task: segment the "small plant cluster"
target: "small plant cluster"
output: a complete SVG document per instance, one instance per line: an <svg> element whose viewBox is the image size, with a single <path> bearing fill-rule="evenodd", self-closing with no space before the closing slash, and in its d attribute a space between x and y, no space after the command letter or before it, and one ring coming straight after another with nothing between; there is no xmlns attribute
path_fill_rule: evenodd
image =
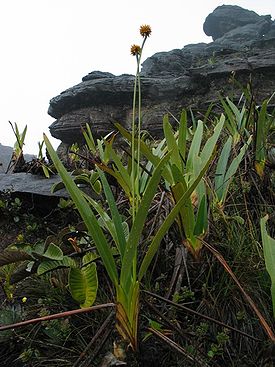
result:
<svg viewBox="0 0 275 367"><path fill-rule="evenodd" d="M231 342L231 331L255 340L255 336L235 328L224 322L211 318L194 308L198 298L212 302L208 286L212 282L213 288L218 288L219 280L212 279L212 264L204 283L197 289L192 287L188 267L190 262L199 279L207 266L204 251L208 251L210 263L215 259L226 275L240 292L271 342L275 343L275 336L265 317L230 267L240 268L238 250L227 249L228 253L235 252L229 263L218 249L209 243L217 240L220 229L224 241L236 238L236 227L241 242L241 228L248 224L250 238L264 247L257 252L258 264L264 264L271 280L271 303L275 317L275 242L266 229L267 222L268 194L273 199L272 193L268 193L270 161L270 134L274 126L274 116L267 111L270 100L264 101L261 107L256 106L252 96L244 89L245 100L240 100L241 106L235 104L227 97L220 100L221 113L217 113L211 105L204 119L197 119L185 110L181 112L180 118L171 125L169 113L163 117L163 140L150 142L142 133L142 110L140 66L143 48L152 31L149 25L142 25L139 30L143 41L141 46L135 45L131 46L131 53L137 59L137 69L134 86L132 123L130 132L117 123L116 127L125 144L124 154L115 148L116 133L95 141L89 125L83 131L87 154L82 155L77 144L72 145L69 158L74 171L69 172L57 155L46 135L43 140L51 161L62 181L52 188L54 192L65 187L70 195L70 200L60 200L59 208L76 210L82 219L81 228L69 228L35 243L27 243L23 238L0 255L0 266L6 298L12 300L14 278L21 281L31 275L36 279L47 279L53 288L60 289L70 298L73 305L82 308L71 311L76 313L113 308L117 333L112 357L118 362L123 363L130 350L137 354L143 343L149 343L154 336L179 353L187 363L207 366L222 360ZM198 323L196 328L189 333L184 346L176 342L175 334L182 335L182 330L173 313L160 312L152 301L145 304L159 316L154 320L143 313L145 294L208 321ZM48 338L60 342L69 336L72 326L69 321L59 321L65 314L49 315L49 308L42 306L41 323L48 317L45 332ZM171 267L159 254L169 254L171 246L176 248L175 264L169 285L163 288L162 266ZM257 214L249 213L249 200L256 199L253 191L257 190L266 206L261 205ZM37 348L27 347L21 356L23 362L39 358ZM221 325L223 330L211 335L209 322ZM4 202L0 203L5 210L16 209L21 203L15 200L7 207ZM243 321L244 310L237 310L236 323ZM146 330L142 336L141 320L145 316L147 324ZM189 335L197 336L197 341L190 344ZM190 329L190 321L187 317L182 322ZM217 293L226 294L228 283L224 289L219 289ZM187 278L186 285L182 284L184 270ZM266 184L266 195L261 193L261 187ZM232 201L233 192L238 198L238 202ZM100 304L98 300L106 299L106 293L108 302ZM255 262L255 252L249 261ZM49 173L43 165L45 177ZM167 297L161 297L160 292L164 292ZM200 349L205 345L205 355ZM253 225L254 217L259 222ZM150 293L153 288L157 293ZM260 184L252 186L251 182Z"/></svg>

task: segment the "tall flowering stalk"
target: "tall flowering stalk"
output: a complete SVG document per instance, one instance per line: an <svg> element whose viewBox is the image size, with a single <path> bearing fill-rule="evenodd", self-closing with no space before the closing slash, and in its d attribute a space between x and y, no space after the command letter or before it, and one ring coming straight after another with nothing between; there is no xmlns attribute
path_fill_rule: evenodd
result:
<svg viewBox="0 0 275 367"><path fill-rule="evenodd" d="M135 44L131 46L131 54L136 57L137 64L137 68L135 78L134 87L133 104L132 127L132 140L131 144L132 166L131 180L132 186L132 215L134 220L138 208L138 204L140 200L140 192L139 188L140 174L140 151L141 129L141 89L140 70L140 66L143 48L147 39L151 33L151 27L148 25L141 25L140 28L140 35L144 38L141 46ZM137 110L138 122L136 127L136 106ZM136 147L135 140L137 137L137 145ZM138 94L138 102L137 99L137 92Z"/></svg>
<svg viewBox="0 0 275 367"><path fill-rule="evenodd" d="M116 327L121 337L135 352L138 348L138 320L140 305L140 285L152 262L162 240L177 217L182 207L197 186L210 163L212 156L207 162L198 175L179 199L173 208L157 230L155 234L148 238L146 254L138 251L141 241L144 237L144 230L151 206L164 172L167 168L172 152L168 151L161 158L155 157L152 171L145 188L140 197L140 178L139 165L141 149L143 145L141 139L141 109L140 76L140 61L144 45L151 32L150 26L140 26L140 33L143 38L143 42L141 47L133 45L130 52L137 58L137 72L135 80L133 108L133 115L132 134L129 134L132 147L132 168L129 183L133 192L129 193L133 210L129 232L125 231L124 223L111 188L105 175L101 163L97 164L97 173L100 179L109 210L110 217L98 203L90 198L80 190L58 157L46 135L43 136L48 151L57 171L62 179L64 184L81 216L96 247L101 260L104 265L115 290L116 318ZM137 88L139 92L138 105L138 124L136 130L135 121L136 100ZM112 156L117 165L123 170L123 166L120 156L114 152ZM113 246L116 246L118 256L114 257ZM98 215L102 219L104 230L98 219ZM89 284L85 281L84 286L89 290ZM116 177L119 182L123 182L118 174ZM123 185L128 192L128 186ZM139 257L141 262L137 263Z"/></svg>

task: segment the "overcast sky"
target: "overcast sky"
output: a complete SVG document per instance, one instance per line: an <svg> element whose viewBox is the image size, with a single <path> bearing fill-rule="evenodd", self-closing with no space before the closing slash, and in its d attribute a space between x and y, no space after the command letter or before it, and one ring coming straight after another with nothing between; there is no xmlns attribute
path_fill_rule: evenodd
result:
<svg viewBox="0 0 275 367"><path fill-rule="evenodd" d="M140 44L139 25L150 24L153 32L146 44L143 56L143 60L157 52L181 48L188 44L203 42L209 43L213 40L204 34L202 27L206 16L218 6L225 4L238 5L262 15L270 14L275 19L275 0L238 0L234 1L200 0L189 1L179 0L141 0L135 1L121 0L0 0L0 32L1 38L0 87L0 144L13 146L15 138L7 121L17 122L21 131L27 124L28 130L24 152L38 154L38 141L42 141L42 132L49 134L48 126L55 120L47 114L50 99L66 89L80 82L83 76L94 70L106 71L118 75L125 73L134 74L136 66L134 57L130 55L130 46L135 43ZM56 148L60 142L51 138L52 142Z"/></svg>

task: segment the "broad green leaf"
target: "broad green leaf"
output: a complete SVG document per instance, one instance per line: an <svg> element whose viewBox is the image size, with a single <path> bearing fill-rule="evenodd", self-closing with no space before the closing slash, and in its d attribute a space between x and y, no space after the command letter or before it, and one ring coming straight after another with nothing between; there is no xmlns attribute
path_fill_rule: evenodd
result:
<svg viewBox="0 0 275 367"><path fill-rule="evenodd" d="M115 262L113 257L112 252L100 226L92 210L83 195L83 194L73 181L70 175L66 170L64 166L58 157L49 140L44 133L44 140L49 153L54 164L61 178L64 183L67 190L75 204L90 234L93 239L99 253L110 278L114 285L118 285L118 275Z"/></svg>
<svg viewBox="0 0 275 367"><path fill-rule="evenodd" d="M27 248L24 250L32 255L33 255L33 257L41 259L43 256L45 249L45 243L43 242L37 242L39 243L35 243L31 248Z"/></svg>
<svg viewBox="0 0 275 367"><path fill-rule="evenodd" d="M89 252L87 253L83 256L82 261L83 266L84 266L94 261L100 257L97 253L93 252Z"/></svg>
<svg viewBox="0 0 275 367"><path fill-rule="evenodd" d="M264 256L266 269L271 279L271 293L273 308L273 315L275 319L275 239L274 239L268 235L266 228L266 223L268 219L268 215L264 216L266 217L261 218L260 223L263 246Z"/></svg>
<svg viewBox="0 0 275 367"><path fill-rule="evenodd" d="M69 274L69 287L73 298L80 304L81 308L84 308L92 306L96 298L97 291L98 287L98 283L96 267L96 263L92 263L88 265L81 268L82 269L76 268L71 268Z"/></svg>
<svg viewBox="0 0 275 367"><path fill-rule="evenodd" d="M44 258L47 258L53 260L62 260L63 258L63 253L61 249L56 245L52 243L50 243L47 249L43 255Z"/></svg>
<svg viewBox="0 0 275 367"><path fill-rule="evenodd" d="M47 272L52 271L56 269L65 267L68 268L76 267L76 265L75 261L71 258L67 256L64 256L62 260L46 260L42 262L39 265L37 269L37 274L40 275L41 275Z"/></svg>

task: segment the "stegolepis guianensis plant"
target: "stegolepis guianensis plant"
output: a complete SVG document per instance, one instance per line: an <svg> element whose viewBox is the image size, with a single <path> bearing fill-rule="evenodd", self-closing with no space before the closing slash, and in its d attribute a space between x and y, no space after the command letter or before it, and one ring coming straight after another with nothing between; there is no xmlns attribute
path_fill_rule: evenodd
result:
<svg viewBox="0 0 275 367"><path fill-rule="evenodd" d="M199 120L196 127L188 128L186 111L183 111L179 123L178 130L174 132L169 121L168 115L164 116L163 123L163 129L165 137L152 152L142 140L140 143L140 148L142 153L152 165L157 165L164 156L169 152L170 157L162 172L166 187L171 193L175 204L181 201L182 197L186 197L184 203L181 207L176 220L177 220L183 243L190 250L193 255L197 256L202 246L201 240L206 233L208 224L207 196L204 181L200 180L191 193L185 196L202 171L206 168L213 159L216 151L216 145L221 133L226 118L222 115L218 120L213 133L207 140L202 149L203 134L204 128L203 121ZM129 141L131 138L130 134L120 125L116 124L117 128L125 138ZM188 151L188 143L191 143ZM195 200L198 204L194 205Z"/></svg>
<svg viewBox="0 0 275 367"><path fill-rule="evenodd" d="M14 126L9 120L9 123L12 129L16 139L16 141L14 145L12 157L7 169L7 173L10 169L15 170L16 168L24 163L23 148L24 143L27 131L27 124L24 128L22 133L20 133L17 123L14 123Z"/></svg>
<svg viewBox="0 0 275 367"><path fill-rule="evenodd" d="M98 164L97 170L109 208L110 216L113 226L106 226L111 236L111 241L103 230L101 224L106 222L106 213L98 208L98 205L79 189L57 156L48 138L44 135L45 144L52 160L65 186L76 206L92 238L106 270L115 289L116 317L116 326L119 333L131 346L133 350L137 350L137 340L140 284L154 257L163 238L175 220L184 204L198 185L206 171L212 158L212 152L205 148L203 159L197 167L197 171L189 181L188 185L178 198L174 207L158 229L153 237L147 240L147 250L140 263L138 262L139 254L139 247L149 210L164 171L169 173L167 165L173 154L171 145L165 151L161 158L155 157L150 177L141 196L140 193L140 158L142 142L140 138L140 119L137 135L135 126L132 126L132 162L130 175L132 184L130 200L131 214L129 234L124 230L123 221L115 201L111 188L105 175L101 168L101 164ZM131 49L132 53L137 56L138 69L136 80L140 89L139 74L139 68L141 52L145 41L151 31L149 26L142 26L140 31L144 39L141 49L136 47ZM121 158L113 151L112 156L117 166L122 167ZM114 258L112 248L113 244L117 247L118 259ZM139 93L139 119L140 117L140 91ZM94 211L100 216L100 223ZM134 102L136 91L136 83L134 93Z"/></svg>

